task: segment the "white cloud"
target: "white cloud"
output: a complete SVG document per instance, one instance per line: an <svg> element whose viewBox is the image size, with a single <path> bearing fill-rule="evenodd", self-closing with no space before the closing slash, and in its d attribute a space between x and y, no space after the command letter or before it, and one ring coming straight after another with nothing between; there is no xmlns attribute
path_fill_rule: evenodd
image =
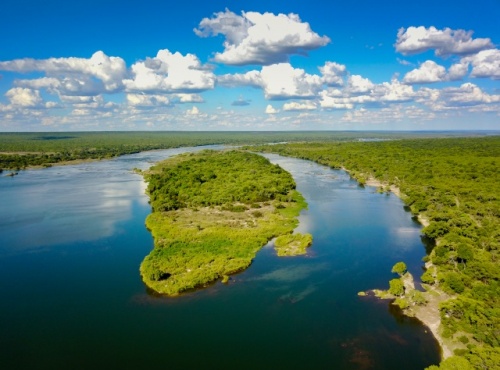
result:
<svg viewBox="0 0 500 370"><path fill-rule="evenodd" d="M243 12L241 17L228 10L214 14L213 19L205 18L199 23L199 28L194 30L199 37L206 37L221 34L225 37L224 52L215 54L214 61L230 65L247 65L251 64L266 65L288 61L290 55L305 55L308 51L316 49L329 43L330 39L325 36L321 37L310 29L310 25L306 22L302 22L297 14L279 14L251 12Z"/></svg>
<svg viewBox="0 0 500 370"><path fill-rule="evenodd" d="M395 105L374 110L361 108L353 111L346 112L341 119L341 122L357 123L373 125L374 124L389 124L405 122L422 122L431 120L435 118L435 113L426 110L415 106L410 106Z"/></svg>
<svg viewBox="0 0 500 370"><path fill-rule="evenodd" d="M296 111L313 110L317 109L317 105L312 102L307 102L301 103L295 102L291 102L289 103L285 103L283 106L283 110L286 111Z"/></svg>
<svg viewBox="0 0 500 370"><path fill-rule="evenodd" d="M473 32L459 29L455 30L448 28L439 30L432 26L428 28L422 26L416 27L411 26L406 29L402 28L398 30L397 39L395 46L397 51L405 55L421 53L430 50L435 50L435 54L441 56L445 56L453 54L460 55L476 53L481 50L493 48L493 44L489 38L480 38L472 39Z"/></svg>
<svg viewBox="0 0 500 370"><path fill-rule="evenodd" d="M263 87L263 83L260 72L255 70L253 70L242 74L229 74L221 75L217 77L217 81L220 86L229 87L247 86L258 87Z"/></svg>
<svg viewBox="0 0 500 370"><path fill-rule="evenodd" d="M173 102L180 103L203 103L204 101L203 97L201 95L197 94L192 94L180 93L178 94L171 94L170 96Z"/></svg>
<svg viewBox="0 0 500 370"><path fill-rule="evenodd" d="M275 114L279 112L280 111L276 109L271 105L270 104L266 106L265 113L268 114Z"/></svg>
<svg viewBox="0 0 500 370"><path fill-rule="evenodd" d="M500 79L500 50L496 49L491 49L487 50L483 50L476 54L462 59L463 62L472 64L471 77L483 77L495 79Z"/></svg>
<svg viewBox="0 0 500 370"><path fill-rule="evenodd" d="M422 63L420 67L409 72L403 77L403 82L408 84L412 84L433 83L443 81L446 79L446 69L433 61L428 60Z"/></svg>
<svg viewBox="0 0 500 370"><path fill-rule="evenodd" d="M16 87L7 91L5 95L9 100L11 105L14 107L32 108L36 107L40 107L43 101L38 90L35 90L27 88Z"/></svg>
<svg viewBox="0 0 500 370"><path fill-rule="evenodd" d="M453 106L485 104L496 103L500 102L500 95L490 95L482 91L477 85L470 83L465 83L458 88L452 87L443 89L441 92L441 97L446 101L447 105Z"/></svg>
<svg viewBox="0 0 500 370"><path fill-rule="evenodd" d="M126 95L126 98L128 105L136 107L149 107L161 105L162 106L166 106L170 105L170 101L166 96L160 95L154 95L136 94L130 93Z"/></svg>
<svg viewBox="0 0 500 370"><path fill-rule="evenodd" d="M461 80L467 74L469 67L469 63L468 63L461 61L461 62L454 64L449 68L448 73L448 80L452 81Z"/></svg>
<svg viewBox="0 0 500 370"><path fill-rule="evenodd" d="M343 77L347 74L346 66L333 62L327 61L324 66L318 68L322 75L322 80L326 85L331 86L342 86L344 83Z"/></svg>
<svg viewBox="0 0 500 370"><path fill-rule="evenodd" d="M191 54L184 56L178 52L172 54L168 49L158 51L156 58L148 58L144 61L137 62L131 67L133 79L126 79L123 81L127 91L132 92L140 91L147 92L181 93L198 92L214 88L215 80L215 76L212 71L201 65L201 63L195 55Z"/></svg>
<svg viewBox="0 0 500 370"><path fill-rule="evenodd" d="M55 87L56 83L55 78L61 83L73 84L67 90L77 92L78 86L83 88L87 87L92 79L98 79L92 83L99 86L98 93L103 92L114 92L122 89L122 80L126 76L127 70L124 60L118 57L110 57L106 55L101 50L92 55L90 59L70 57L68 58L52 58L41 60L37 60L29 58L0 62L0 70L24 73L36 71L44 72L49 77L53 79L38 82L48 84Z"/></svg>
<svg viewBox="0 0 500 370"><path fill-rule="evenodd" d="M407 102L412 100L415 96L415 92L412 87L401 83L397 79L393 79L390 83L386 82L376 85L374 88L372 96L374 97L376 101L389 103L392 102Z"/></svg>
<svg viewBox="0 0 500 370"><path fill-rule="evenodd" d="M321 88L322 84L321 78L317 75L312 75L308 74L302 69L294 68L288 63L280 63L269 66L264 66L260 74L264 90L265 98L272 100L295 99L299 98L306 99L315 97Z"/></svg>
<svg viewBox="0 0 500 370"><path fill-rule="evenodd" d="M186 114L190 116L195 116L200 114L200 113L199 109L195 106L192 107L192 108L186 111Z"/></svg>
<svg viewBox="0 0 500 370"><path fill-rule="evenodd" d="M362 76L358 75L351 75L348 80L348 82L346 90L351 94L362 94L370 92L375 86L368 78L363 78Z"/></svg>

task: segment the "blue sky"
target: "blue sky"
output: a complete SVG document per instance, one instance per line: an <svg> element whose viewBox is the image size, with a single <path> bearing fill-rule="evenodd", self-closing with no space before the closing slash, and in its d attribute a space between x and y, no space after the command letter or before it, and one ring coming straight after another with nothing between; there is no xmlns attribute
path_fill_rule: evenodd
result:
<svg viewBox="0 0 500 370"><path fill-rule="evenodd" d="M494 0L440 2L424 0L416 2L388 1L377 2L361 0L345 2L308 0L270 1L133 1L95 0L64 2L52 0L4 0L2 4L0 63L0 131L171 130L457 130L500 129L500 28L498 24L500 1Z"/></svg>

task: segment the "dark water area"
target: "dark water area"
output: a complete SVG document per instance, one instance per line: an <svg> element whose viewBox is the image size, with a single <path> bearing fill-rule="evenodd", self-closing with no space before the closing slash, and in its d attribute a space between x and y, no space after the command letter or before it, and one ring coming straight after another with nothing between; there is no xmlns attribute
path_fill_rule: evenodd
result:
<svg viewBox="0 0 500 370"><path fill-rule="evenodd" d="M270 159L292 173L309 206L301 216L300 231L313 233L314 243L306 256L285 258L276 256L271 245L263 247L248 270L233 276L228 285L218 282L207 288L174 298L160 297L148 293L139 276L139 264L153 246L153 240L143 223L150 210L142 177L130 171L135 167L145 169L158 160L191 149L174 149L125 156L108 161L20 172L18 176L0 178L0 369L11 369L361 369L421 369L439 361L439 349L430 332L416 320L404 317L386 301L357 296L357 291L387 287L392 264L403 259L414 276L420 276L425 248L420 239L420 228L396 196L376 194L373 188L361 188L344 172L330 169L305 161L269 155Z"/></svg>

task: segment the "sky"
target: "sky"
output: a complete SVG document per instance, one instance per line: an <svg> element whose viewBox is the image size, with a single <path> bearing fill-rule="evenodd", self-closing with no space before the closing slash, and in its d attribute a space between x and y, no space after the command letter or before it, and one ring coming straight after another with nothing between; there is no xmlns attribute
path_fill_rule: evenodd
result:
<svg viewBox="0 0 500 370"><path fill-rule="evenodd" d="M409 1L241 0L172 1L168 0L72 0L3 0L0 12L0 132L44 131L132 131L155 130L210 131L352 130L500 130L500 0Z"/></svg>

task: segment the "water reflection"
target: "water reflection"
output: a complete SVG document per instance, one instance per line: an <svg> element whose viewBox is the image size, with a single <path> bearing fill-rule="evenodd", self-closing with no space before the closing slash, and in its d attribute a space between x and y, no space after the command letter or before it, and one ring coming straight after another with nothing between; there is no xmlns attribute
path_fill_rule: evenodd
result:
<svg viewBox="0 0 500 370"><path fill-rule="evenodd" d="M146 185L141 175L132 172L132 168L148 169L151 164L167 157L188 151L193 151L193 147L140 153L106 161L92 162L79 165L57 166L46 169L21 171L17 177L0 177L0 254L10 254L43 249L50 246L66 244L72 242L86 242L111 236L121 232L120 224L131 218L134 207L147 205L148 199L145 193ZM196 147L195 151L204 149Z"/></svg>

